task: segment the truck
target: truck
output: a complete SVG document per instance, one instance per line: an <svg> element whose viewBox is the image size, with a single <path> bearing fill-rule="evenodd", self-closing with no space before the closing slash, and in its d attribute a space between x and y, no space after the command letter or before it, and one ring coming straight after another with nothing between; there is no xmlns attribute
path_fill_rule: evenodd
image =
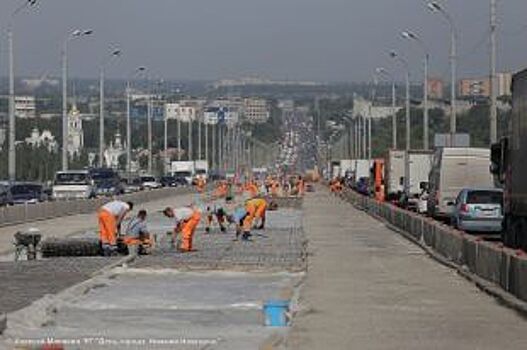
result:
<svg viewBox="0 0 527 350"><path fill-rule="evenodd" d="M86 199L95 197L95 184L88 170L72 170L68 171L58 171L55 175L54 182L52 188L52 198L56 200L75 199Z"/></svg>
<svg viewBox="0 0 527 350"><path fill-rule="evenodd" d="M428 186L429 178L432 162L432 157L433 153L429 151L409 151L409 169L410 173L409 176L409 196L414 197L420 194L424 188Z"/></svg>
<svg viewBox="0 0 527 350"><path fill-rule="evenodd" d="M178 180L185 180L188 185L191 185L195 174L195 166L194 161L173 161L171 164L171 174Z"/></svg>
<svg viewBox="0 0 527 350"><path fill-rule="evenodd" d="M356 181L360 180L362 178L369 179L370 173L370 160L366 159L359 159L355 160L355 177Z"/></svg>
<svg viewBox="0 0 527 350"><path fill-rule="evenodd" d="M512 113L506 135L495 144L491 145L491 165L490 169L497 185L503 189L503 207L502 238L503 244L509 247L527 249L527 148L527 112L527 70L523 70L513 76L512 85Z"/></svg>
<svg viewBox="0 0 527 350"><path fill-rule="evenodd" d="M461 190L465 188L494 188L494 180L489 170L490 166L490 150L485 148L438 148L433 156L432 165L429 178L428 191L427 213L431 216L441 219L450 219L455 205L456 198Z"/></svg>
<svg viewBox="0 0 527 350"><path fill-rule="evenodd" d="M399 150L389 150L385 158L385 186L386 200L391 201L396 201L400 199L403 193L404 187L405 165L405 151Z"/></svg>
<svg viewBox="0 0 527 350"><path fill-rule="evenodd" d="M202 177L203 179L207 181L209 177L209 169L208 162L205 160L196 160L194 163L194 175Z"/></svg>
<svg viewBox="0 0 527 350"><path fill-rule="evenodd" d="M345 177L349 174L353 173L355 170L355 160L349 159L344 159L340 160L340 175L341 177Z"/></svg>

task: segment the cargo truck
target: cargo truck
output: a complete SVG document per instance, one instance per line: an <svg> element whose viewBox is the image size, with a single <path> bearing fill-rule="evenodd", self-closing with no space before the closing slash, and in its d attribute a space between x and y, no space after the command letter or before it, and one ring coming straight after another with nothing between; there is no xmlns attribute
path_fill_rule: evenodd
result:
<svg viewBox="0 0 527 350"><path fill-rule="evenodd" d="M514 248L522 248L527 251L527 102L527 69L514 75L512 85L512 114L507 135L496 144L492 145L492 157L491 171L497 184L503 188L503 207L502 240L505 245Z"/></svg>
<svg viewBox="0 0 527 350"><path fill-rule="evenodd" d="M386 156L385 163L385 181L386 201L398 201L401 197L403 193L404 187L404 179L405 167L404 163L405 159L405 151L399 150L389 150Z"/></svg>
<svg viewBox="0 0 527 350"><path fill-rule="evenodd" d="M467 188L494 188L494 181L489 171L490 163L490 150L482 148L438 148L433 156L432 165L429 178L427 211L429 215L437 218L448 219L451 217L455 204L456 198L461 190Z"/></svg>

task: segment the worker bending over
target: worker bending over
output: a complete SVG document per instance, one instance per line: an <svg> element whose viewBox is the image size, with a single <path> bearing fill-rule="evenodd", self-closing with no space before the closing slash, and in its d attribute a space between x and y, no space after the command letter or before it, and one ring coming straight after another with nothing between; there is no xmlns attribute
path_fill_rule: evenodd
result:
<svg viewBox="0 0 527 350"><path fill-rule="evenodd" d="M173 208L167 207L163 212L166 217L173 218L175 222L173 233L174 242L176 242L177 235L181 232L182 241L179 250L183 252L189 252L193 250L193 238L195 231L199 224L201 219L201 213L198 208L191 206L187 206L189 207Z"/></svg>
<svg viewBox="0 0 527 350"><path fill-rule="evenodd" d="M244 221L244 232L249 232L253 227L253 222L257 229L265 229L266 212L268 205L266 200L262 198L254 198L248 200L245 205L245 209L247 210L248 214ZM258 222L254 222L258 220L260 225L256 225Z"/></svg>
<svg viewBox="0 0 527 350"><path fill-rule="evenodd" d="M117 251L117 236L122 222L126 216L133 208L133 202L125 202L116 200L105 204L98 211L99 236L103 251L104 256L114 255Z"/></svg>
<svg viewBox="0 0 527 350"><path fill-rule="evenodd" d="M251 236L250 231L248 232L244 232L244 222L249 213L247 211L244 205L235 209L233 214L228 216L227 219L229 223L234 224L235 224L236 236L236 240L238 240L240 235L242 235L242 239L244 240L248 240Z"/></svg>

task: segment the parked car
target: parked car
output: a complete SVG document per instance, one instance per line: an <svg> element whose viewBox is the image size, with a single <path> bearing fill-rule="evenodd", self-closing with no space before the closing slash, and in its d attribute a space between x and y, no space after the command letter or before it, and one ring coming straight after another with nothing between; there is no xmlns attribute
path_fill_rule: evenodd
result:
<svg viewBox="0 0 527 350"><path fill-rule="evenodd" d="M162 176L160 180L162 187L176 187L179 185L178 182L174 176Z"/></svg>
<svg viewBox="0 0 527 350"><path fill-rule="evenodd" d="M95 186L95 191L96 195L101 196L110 196L119 195L124 193L124 189L119 174L115 170L108 168L95 168L90 170L90 175L94 182Z"/></svg>
<svg viewBox="0 0 527 350"><path fill-rule="evenodd" d="M43 186L39 184L29 183L16 183L9 186L8 190L10 194L9 204L25 204L42 202L47 200L47 195L43 191Z"/></svg>
<svg viewBox="0 0 527 350"><path fill-rule="evenodd" d="M128 179L123 182L124 190L125 193L131 193L138 192L144 190L144 187L141 178L137 177L136 178L132 178Z"/></svg>
<svg viewBox="0 0 527 350"><path fill-rule="evenodd" d="M11 197L10 192L8 188L8 185L0 184L0 206L5 206L11 203Z"/></svg>
<svg viewBox="0 0 527 350"><path fill-rule="evenodd" d="M459 194L456 200L452 220L453 226L461 230L473 232L501 232L502 228L503 212L503 192L499 189L463 189Z"/></svg>
<svg viewBox="0 0 527 350"><path fill-rule="evenodd" d="M147 189L157 189L162 187L161 183L153 176L151 175L142 175L144 176L140 176L141 182L144 188Z"/></svg>
<svg viewBox="0 0 527 350"><path fill-rule="evenodd" d="M84 199L93 198L95 195L95 185L88 170L70 170L68 171L60 171L56 173L52 189L52 198L57 200L68 199Z"/></svg>

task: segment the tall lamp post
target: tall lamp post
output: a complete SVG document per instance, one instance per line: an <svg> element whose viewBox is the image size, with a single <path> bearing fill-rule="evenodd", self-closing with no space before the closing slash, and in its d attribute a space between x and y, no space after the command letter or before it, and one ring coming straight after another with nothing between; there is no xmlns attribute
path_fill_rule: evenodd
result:
<svg viewBox="0 0 527 350"><path fill-rule="evenodd" d="M68 66L68 59L67 55L68 43L72 40L93 34L93 30L74 30L66 36L63 42L61 55L62 59L62 127L63 131L62 150L62 170L64 171L68 170L68 141L69 137L68 118L68 98L67 94Z"/></svg>
<svg viewBox="0 0 527 350"><path fill-rule="evenodd" d="M129 178L131 174L131 153L132 145L131 136L132 132L131 123L131 84L130 80L136 77L140 73L146 71L145 67L141 66L136 69L128 76L126 84L126 115L127 113L126 124L127 135L126 160L127 164L126 169Z"/></svg>
<svg viewBox="0 0 527 350"><path fill-rule="evenodd" d="M403 31L400 35L404 38L416 42L420 46L424 53L424 72L423 95L423 104L424 102L423 111L423 150L429 150L429 117L428 94L428 86L429 66L430 56L428 47L424 41L420 37L414 33L410 31Z"/></svg>
<svg viewBox="0 0 527 350"><path fill-rule="evenodd" d="M395 80L392 74L384 68L380 67L376 69L376 72L379 76L384 75L391 80L392 98L391 96L392 102L392 149L397 150L397 122L396 99L396 85Z"/></svg>
<svg viewBox="0 0 527 350"><path fill-rule="evenodd" d="M103 157L105 145L104 131L105 111L105 100L104 102L105 95L104 91L105 71L106 66L110 63L111 60L121 55L121 50L116 49L111 52L109 56L104 59L100 66L100 73L99 90L100 94L99 99L100 104L99 109L100 118L99 123L99 166L103 168L104 164Z"/></svg>
<svg viewBox="0 0 527 350"><path fill-rule="evenodd" d="M451 116L450 123L451 143L453 140L454 135L456 132L456 119L457 115L456 102L456 78L457 52L457 32L455 24L451 16L442 5L435 1L430 1L427 5L430 10L434 13L441 14L448 23L450 27L450 33L451 37L450 42L450 54L451 76Z"/></svg>
<svg viewBox="0 0 527 350"><path fill-rule="evenodd" d="M8 138L9 142L8 151L8 175L10 181L16 181L16 129L15 102L14 79L14 74L13 31L16 16L22 11L37 4L37 0L27 0L14 10L11 14L10 22L9 22L7 30L9 58L9 103L8 111L9 117L9 129Z"/></svg>
<svg viewBox="0 0 527 350"><path fill-rule="evenodd" d="M410 109L410 70L409 65L407 60L403 58L395 51L390 51L390 57L400 64L401 64L405 71L406 89L406 140L406 144L405 151L406 149L405 160L405 166L404 191L408 196L409 190L409 175L410 171L409 152L411 148L411 132Z"/></svg>

